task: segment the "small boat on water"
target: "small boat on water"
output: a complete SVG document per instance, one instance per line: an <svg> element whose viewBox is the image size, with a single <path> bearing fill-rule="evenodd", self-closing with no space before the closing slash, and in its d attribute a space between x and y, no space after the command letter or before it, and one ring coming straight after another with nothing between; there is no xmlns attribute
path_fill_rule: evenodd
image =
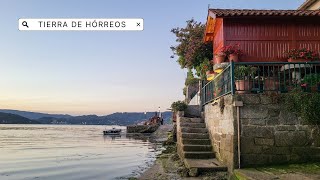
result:
<svg viewBox="0 0 320 180"><path fill-rule="evenodd" d="M121 131L121 129L111 128L113 129L103 131L104 135L120 135Z"/></svg>

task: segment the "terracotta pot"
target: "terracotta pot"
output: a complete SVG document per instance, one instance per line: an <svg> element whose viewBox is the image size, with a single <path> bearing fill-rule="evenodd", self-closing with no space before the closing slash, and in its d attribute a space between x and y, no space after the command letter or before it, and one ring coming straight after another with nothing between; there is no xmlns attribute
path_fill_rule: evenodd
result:
<svg viewBox="0 0 320 180"><path fill-rule="evenodd" d="M250 93L253 87L253 85L252 81L248 80L237 80L235 81L237 93L242 94L246 93Z"/></svg>
<svg viewBox="0 0 320 180"><path fill-rule="evenodd" d="M218 55L220 56L216 55L215 54L214 63L215 64L219 64L224 62L226 56L224 56Z"/></svg>
<svg viewBox="0 0 320 180"><path fill-rule="evenodd" d="M305 84L307 85L303 87L300 87L306 92L319 92L319 85L310 86L309 84Z"/></svg>
<svg viewBox="0 0 320 180"><path fill-rule="evenodd" d="M300 58L294 59L290 58L289 57L288 62L309 62L312 60L302 59L304 58Z"/></svg>
<svg viewBox="0 0 320 180"><path fill-rule="evenodd" d="M314 85L316 86L311 86L311 92L318 92L319 89L319 85Z"/></svg>
<svg viewBox="0 0 320 180"><path fill-rule="evenodd" d="M231 61L238 62L239 62L239 58L238 54L230 54L228 58L231 63Z"/></svg>
<svg viewBox="0 0 320 180"><path fill-rule="evenodd" d="M264 80L264 90L271 91L273 91L278 90L279 84L279 82L277 78L270 77L270 78Z"/></svg>
<svg viewBox="0 0 320 180"><path fill-rule="evenodd" d="M206 77L209 82L210 80L211 82L212 78L213 80L216 74L214 71L207 71L206 73Z"/></svg>
<svg viewBox="0 0 320 180"><path fill-rule="evenodd" d="M209 75L214 74L214 71L206 71L206 75L208 76Z"/></svg>

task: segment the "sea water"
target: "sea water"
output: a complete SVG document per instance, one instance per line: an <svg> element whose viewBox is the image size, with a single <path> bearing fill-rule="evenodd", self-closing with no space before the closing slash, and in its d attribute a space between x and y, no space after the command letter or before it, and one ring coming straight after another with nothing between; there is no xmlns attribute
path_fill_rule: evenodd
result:
<svg viewBox="0 0 320 180"><path fill-rule="evenodd" d="M103 130L113 128L109 126L77 125L0 125L0 180L18 180L22 179L26 180L43 179L55 180L60 179L66 180L103 179L126 179L129 177L137 176L153 163L157 154L160 150L162 146L151 143L147 139L136 139L130 138L124 133L119 136L103 136ZM125 132L125 127L117 127L123 129Z"/></svg>

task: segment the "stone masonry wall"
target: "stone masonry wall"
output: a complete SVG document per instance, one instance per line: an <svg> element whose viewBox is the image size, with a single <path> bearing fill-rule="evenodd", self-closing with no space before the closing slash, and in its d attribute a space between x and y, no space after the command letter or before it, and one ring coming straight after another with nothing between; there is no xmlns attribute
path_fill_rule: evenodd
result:
<svg viewBox="0 0 320 180"><path fill-rule="evenodd" d="M199 84L197 83L190 85L187 86L186 96L186 100L187 104L190 102L194 95L196 96L196 95L199 90Z"/></svg>
<svg viewBox="0 0 320 180"><path fill-rule="evenodd" d="M287 112L282 105L277 102L271 96L254 94L247 94L243 95L237 95L237 99L243 101L243 107L240 107L241 137L241 163L242 167L271 164L290 163L294 163L310 161L320 161L320 135L319 130L317 127L309 125L300 118L298 118L295 114Z"/></svg>
<svg viewBox="0 0 320 180"><path fill-rule="evenodd" d="M235 166L237 154L236 146L237 142L236 119L235 120L236 114L236 109L233 105L233 98L230 94L221 98L216 102L205 105L204 110L204 117L210 136L215 154L217 159L227 166L229 171L232 171L234 166Z"/></svg>
<svg viewBox="0 0 320 180"><path fill-rule="evenodd" d="M176 129L177 145L177 152L180 158L183 159L182 141L182 136L181 128L180 124L182 119L183 121L184 116L184 112L183 112L179 111L181 112L176 112Z"/></svg>
<svg viewBox="0 0 320 180"><path fill-rule="evenodd" d="M256 94L238 94L235 96L227 95L214 102L208 104L204 106L204 117L210 136L217 159L227 166L231 170L237 166L237 120L236 107L232 106L235 100L244 102L240 108L241 138L241 167L250 167L260 165L291 163L296 163L312 161L320 161L320 127L310 125L297 116L293 113L286 111L281 103L277 102L277 98L268 95Z"/></svg>

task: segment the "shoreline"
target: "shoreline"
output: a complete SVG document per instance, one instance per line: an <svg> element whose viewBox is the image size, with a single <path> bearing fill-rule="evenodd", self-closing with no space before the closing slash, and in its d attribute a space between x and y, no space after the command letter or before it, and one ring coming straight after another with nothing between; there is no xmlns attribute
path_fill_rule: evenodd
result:
<svg viewBox="0 0 320 180"><path fill-rule="evenodd" d="M143 172L141 173L139 177L130 179L147 180L151 179L156 180L165 180L169 179L180 180L196 180L207 179L205 180L217 179L222 180L227 179L227 174L224 172L217 172L205 173L197 177L188 177L189 170L185 167L183 162L180 159L177 153L176 148L176 144L173 140L172 132L173 128L173 124L171 127L163 127L158 131L151 135L156 143L162 143L165 149L157 157L153 164Z"/></svg>

